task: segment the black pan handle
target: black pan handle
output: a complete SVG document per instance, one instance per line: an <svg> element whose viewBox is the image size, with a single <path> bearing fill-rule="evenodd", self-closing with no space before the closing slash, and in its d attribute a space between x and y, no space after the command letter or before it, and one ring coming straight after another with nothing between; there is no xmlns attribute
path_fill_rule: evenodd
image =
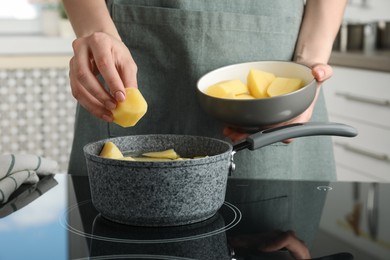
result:
<svg viewBox="0 0 390 260"><path fill-rule="evenodd" d="M272 128L267 129L256 133L249 136L243 141L233 146L233 150L237 151L245 149L254 150L278 142L292 138L311 136L325 136L323 135L350 137L354 137L358 134L357 130L353 127L345 124L328 122L324 123L316 122L310 122L306 123L298 123Z"/></svg>

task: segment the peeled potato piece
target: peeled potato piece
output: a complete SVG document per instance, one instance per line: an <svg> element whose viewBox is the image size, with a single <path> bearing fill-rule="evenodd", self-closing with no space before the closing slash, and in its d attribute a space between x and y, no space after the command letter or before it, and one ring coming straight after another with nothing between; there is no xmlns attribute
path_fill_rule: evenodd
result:
<svg viewBox="0 0 390 260"><path fill-rule="evenodd" d="M149 162L180 160L188 160L192 158L184 158L179 156L174 149L169 149L164 151L150 152L142 154L143 157L133 157L128 155L124 156L117 146L112 142L106 142L103 147L100 153L98 154L102 157L112 159L116 159L130 161L151 161ZM203 158L208 156L198 156L193 158Z"/></svg>
<svg viewBox="0 0 390 260"><path fill-rule="evenodd" d="M161 158L145 157L133 157L133 160L136 161L148 161L152 162L165 161L171 161L174 159L165 158Z"/></svg>
<svg viewBox="0 0 390 260"><path fill-rule="evenodd" d="M205 155L207 156L196 156L192 158L194 159L206 158L209 156Z"/></svg>
<svg viewBox="0 0 390 260"><path fill-rule="evenodd" d="M271 73L264 71L256 69L251 69L247 77L247 83L249 90L250 94L256 98L264 98L268 97L267 90L268 87L275 78L275 75Z"/></svg>
<svg viewBox="0 0 390 260"><path fill-rule="evenodd" d="M123 127L128 127L133 126L144 116L147 111L147 103L138 88L130 87L132 88L125 88L126 94L126 98L123 102L119 102L116 108L112 111L114 119L113 122Z"/></svg>
<svg viewBox="0 0 390 260"><path fill-rule="evenodd" d="M122 159L120 160L132 161L136 161L136 159L130 156L126 156L119 159Z"/></svg>
<svg viewBox="0 0 390 260"><path fill-rule="evenodd" d="M267 90L268 95L271 97L287 94L295 91L299 89L303 86L303 81L300 79L296 78L292 78L276 77L269 86Z"/></svg>
<svg viewBox="0 0 390 260"><path fill-rule="evenodd" d="M115 159L121 159L123 158L123 154L115 144L111 142L106 142L103 147L99 155L102 157L106 158Z"/></svg>
<svg viewBox="0 0 390 260"><path fill-rule="evenodd" d="M234 100L235 99L255 99L255 97L251 95L247 94L243 94L235 96Z"/></svg>
<svg viewBox="0 0 390 260"><path fill-rule="evenodd" d="M142 154L143 156L155 158L176 159L180 157L176 152L174 149L169 149L164 151L150 152Z"/></svg>
<svg viewBox="0 0 390 260"><path fill-rule="evenodd" d="M243 94L248 92L248 88L246 84L239 80L226 80L228 81L223 81L218 83L211 86L207 89L206 94L214 97L223 98L231 98L235 96L236 95Z"/></svg>

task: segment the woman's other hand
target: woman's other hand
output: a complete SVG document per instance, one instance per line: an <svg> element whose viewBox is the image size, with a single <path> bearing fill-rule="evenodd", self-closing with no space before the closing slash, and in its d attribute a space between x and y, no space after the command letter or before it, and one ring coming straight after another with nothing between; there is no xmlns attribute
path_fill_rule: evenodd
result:
<svg viewBox="0 0 390 260"><path fill-rule="evenodd" d="M111 111L116 107L117 102L122 102L125 98L125 87L137 87L137 82L136 77L137 71L137 67L128 49L123 42L107 33L97 32L88 36L76 38L73 43L74 56L70 59L70 82L73 95L85 109L95 116L108 122L112 122L113 118ZM110 90L105 89L102 84L98 81L97 77L100 73Z"/></svg>

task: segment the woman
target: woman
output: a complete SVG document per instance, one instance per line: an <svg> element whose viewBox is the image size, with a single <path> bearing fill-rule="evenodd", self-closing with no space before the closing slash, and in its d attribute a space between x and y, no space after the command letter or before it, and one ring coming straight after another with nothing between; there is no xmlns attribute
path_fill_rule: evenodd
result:
<svg viewBox="0 0 390 260"><path fill-rule="evenodd" d="M220 138L228 137L233 140L241 139L243 135L221 125L202 111L197 102L196 93L196 81L206 72L228 64L259 60L292 60L310 66L317 81L322 82L332 76L332 69L327 64L331 52L333 41L338 31L347 0L295 0L291 1L275 0L119 0L64 0L65 7L78 39L73 42L74 56L70 62L70 79L73 95L79 102L74 140L69 167L70 174L86 174L82 148L86 143L109 137L138 134L167 133L199 135ZM256 151L242 151L235 156L237 168L233 176L253 178L275 178L334 179L335 175L331 142L329 137L301 138L290 144L284 143L274 144ZM139 87L148 103L148 113L133 128L122 128L112 123L112 109L125 98L124 87ZM327 121L327 116L322 93L319 87L317 97L309 109L290 122ZM107 91L99 81L97 75L104 79Z"/></svg>

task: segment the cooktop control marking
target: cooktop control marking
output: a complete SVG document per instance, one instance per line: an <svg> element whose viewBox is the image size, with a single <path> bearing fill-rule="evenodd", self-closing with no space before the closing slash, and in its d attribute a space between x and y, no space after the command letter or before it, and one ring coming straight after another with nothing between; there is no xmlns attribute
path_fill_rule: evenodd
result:
<svg viewBox="0 0 390 260"><path fill-rule="evenodd" d="M225 225L204 233L196 234L188 236L184 236L180 237L180 233L177 237L159 239L159 238L148 239L120 238L115 237L115 235L111 236L106 235L102 236L84 232L82 227L76 227L69 224L68 219L71 219L72 214L78 215L79 209L85 207L89 208L94 209L93 205L91 200L87 200L73 205L68 208L60 218L60 224L65 228L74 234L93 239L100 240L108 242L127 243L141 243L145 244L158 243L165 243L186 241L198 239L218 234L225 232L230 229L237 225L240 221L242 217L240 210L232 204L228 202L224 202L220 210L228 213L223 216L228 215L228 219L226 219L218 212L213 216L217 219L214 221L218 221L218 218L222 218ZM91 223L92 228L96 221L103 217L98 213L96 216L94 221L95 222ZM190 225L186 225L181 227L187 227L192 226ZM117 224L112 222L113 226ZM200 223L195 223L196 224L191 224L196 225ZM174 228L181 228L179 226Z"/></svg>
<svg viewBox="0 0 390 260"><path fill-rule="evenodd" d="M83 258L78 258L73 260L96 260L119 259L151 259L155 260L159 259L160 260L196 260L192 258L180 257L175 256L157 255L137 255L133 254L135 255L113 255L95 256Z"/></svg>
<svg viewBox="0 0 390 260"><path fill-rule="evenodd" d="M321 191L331 191L333 188L329 186L318 186L317 189Z"/></svg>

